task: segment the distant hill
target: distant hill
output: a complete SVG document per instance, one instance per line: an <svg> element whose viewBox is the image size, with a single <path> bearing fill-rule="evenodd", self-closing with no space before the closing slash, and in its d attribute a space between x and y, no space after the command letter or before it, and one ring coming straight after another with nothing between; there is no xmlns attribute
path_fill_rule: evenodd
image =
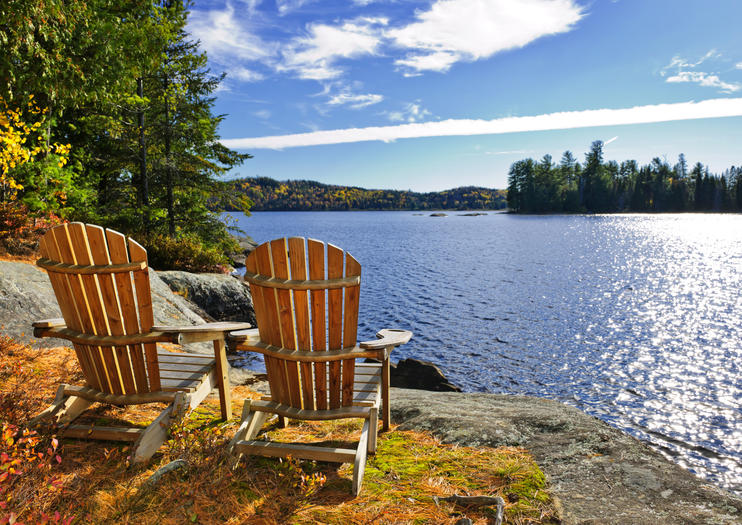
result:
<svg viewBox="0 0 742 525"><path fill-rule="evenodd" d="M410 191L365 189L358 187L328 185L314 181L300 180L279 181L266 177L257 177L233 180L228 182L230 201L221 203L228 210L235 211L241 208L235 204L242 198L248 197L253 203L251 210L257 211L364 210L421 210L444 209L472 210L485 209L501 209L506 207L506 190L501 190L470 186L456 188L439 192L420 193Z"/></svg>

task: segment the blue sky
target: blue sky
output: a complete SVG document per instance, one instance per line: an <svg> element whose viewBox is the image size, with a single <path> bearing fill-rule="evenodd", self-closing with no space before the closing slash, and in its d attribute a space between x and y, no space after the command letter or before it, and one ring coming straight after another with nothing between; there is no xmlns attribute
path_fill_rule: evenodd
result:
<svg viewBox="0 0 742 525"><path fill-rule="evenodd" d="M505 188L509 164L522 158L551 154L556 161L567 148L581 160L593 140L604 139L606 159L649 161L657 155L673 163L682 151L691 163L702 161L716 173L742 162L742 0L461 0L195 0L187 28L207 52L212 70L228 74L217 94L216 112L228 114L220 129L224 144L255 156L229 175L267 176L279 179L309 179L336 184L428 191L467 185Z"/></svg>

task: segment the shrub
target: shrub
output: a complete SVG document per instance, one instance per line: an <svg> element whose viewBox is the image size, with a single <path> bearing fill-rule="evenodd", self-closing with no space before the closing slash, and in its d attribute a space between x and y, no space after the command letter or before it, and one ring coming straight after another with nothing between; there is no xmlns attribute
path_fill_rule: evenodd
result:
<svg viewBox="0 0 742 525"><path fill-rule="evenodd" d="M188 235L176 239L165 235L158 234L147 237L143 244L147 251L150 266L159 270L180 270L192 272L213 272L226 273L228 265L228 260L223 251L218 248L204 245L197 237Z"/></svg>

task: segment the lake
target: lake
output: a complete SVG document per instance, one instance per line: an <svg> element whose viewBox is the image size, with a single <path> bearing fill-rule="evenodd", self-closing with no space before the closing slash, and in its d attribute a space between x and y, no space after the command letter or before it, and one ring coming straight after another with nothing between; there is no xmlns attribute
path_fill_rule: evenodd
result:
<svg viewBox="0 0 742 525"><path fill-rule="evenodd" d="M458 211L439 218L407 212L255 212L251 218L232 213L241 227L259 243L283 236L307 236L332 243L352 253L362 265L359 340L372 339L376 331L389 326L413 330L413 341L394 352L393 360L414 357L436 362L450 379L467 391L543 396L573 405L643 440L699 476L735 492L742 494L742 215L670 215L518 216L492 212L482 216L464 216Z"/></svg>

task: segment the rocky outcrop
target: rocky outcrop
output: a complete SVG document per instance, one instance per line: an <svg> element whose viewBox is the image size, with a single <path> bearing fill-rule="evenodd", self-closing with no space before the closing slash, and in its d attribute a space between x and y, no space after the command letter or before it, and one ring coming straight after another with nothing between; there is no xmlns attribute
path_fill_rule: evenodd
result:
<svg viewBox="0 0 742 525"><path fill-rule="evenodd" d="M443 392L462 392L459 387L449 382L439 367L432 362L409 358L400 360L397 364L390 364L390 385L395 387Z"/></svg>
<svg viewBox="0 0 742 525"><path fill-rule="evenodd" d="M241 268L245 266L245 261L247 257L258 245L250 236L234 236L240 247L240 251L229 255L229 256L232 261L235 268Z"/></svg>
<svg viewBox="0 0 742 525"><path fill-rule="evenodd" d="M247 322L256 325L255 316L251 296L247 285L239 279L229 275L204 273L198 274L179 271L164 271L157 274L167 284L172 291L193 303L202 310L212 319L218 321L232 321Z"/></svg>
<svg viewBox="0 0 742 525"><path fill-rule="evenodd" d="M729 524L742 523L742 499L702 481L681 467L669 461L640 441L576 409L552 400L518 396L427 392L415 390L392 389L391 418L404 429L428 430L445 442L471 446L514 446L527 448L549 479L551 492L559 501L564 524L650 524L654 525L699 524Z"/></svg>

